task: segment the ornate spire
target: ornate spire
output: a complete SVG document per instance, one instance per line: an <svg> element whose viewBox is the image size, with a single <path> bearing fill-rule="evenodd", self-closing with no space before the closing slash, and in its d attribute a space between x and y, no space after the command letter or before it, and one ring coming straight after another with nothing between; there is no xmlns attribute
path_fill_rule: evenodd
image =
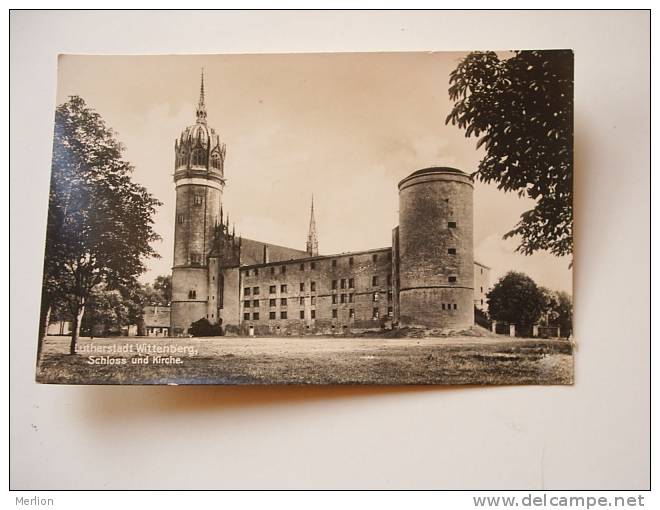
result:
<svg viewBox="0 0 660 510"><path fill-rule="evenodd" d="M202 67L201 76L200 95L198 104L196 112L197 117L197 121L201 123L206 124L206 120L207 114L205 104L204 81L204 70Z"/></svg>
<svg viewBox="0 0 660 510"><path fill-rule="evenodd" d="M314 256L318 255L318 243L314 212L314 207L313 196L312 194L311 211L309 229L307 242L306 245L306 250L309 255Z"/></svg>

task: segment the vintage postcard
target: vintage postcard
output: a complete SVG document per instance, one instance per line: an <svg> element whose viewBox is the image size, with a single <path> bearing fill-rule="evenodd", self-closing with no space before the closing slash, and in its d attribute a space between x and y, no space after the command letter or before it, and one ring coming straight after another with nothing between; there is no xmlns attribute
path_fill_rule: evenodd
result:
<svg viewBox="0 0 660 510"><path fill-rule="evenodd" d="M39 383L80 384L573 384L572 292L573 158L573 52L568 50L545 50L385 53L141 56L60 55L44 268L36 377Z"/></svg>

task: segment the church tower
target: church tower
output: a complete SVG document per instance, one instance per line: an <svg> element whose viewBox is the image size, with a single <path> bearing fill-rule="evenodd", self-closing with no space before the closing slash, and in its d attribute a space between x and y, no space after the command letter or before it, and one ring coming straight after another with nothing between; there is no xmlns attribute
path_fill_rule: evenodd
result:
<svg viewBox="0 0 660 510"><path fill-rule="evenodd" d="M220 223L222 192L225 184L224 167L226 148L216 131L208 126L205 102L204 76L202 71L199 99L196 110L196 122L184 130L175 142L175 165L174 180L176 188L176 199L174 255L172 278L171 330L174 335L186 334L192 322L206 317L209 294L208 257L212 249L217 227Z"/></svg>
<svg viewBox="0 0 660 510"><path fill-rule="evenodd" d="M313 196L312 196L310 221L309 228L308 237L306 245L306 249L307 253L311 256L318 256L318 244L317 233L314 214L314 207Z"/></svg>

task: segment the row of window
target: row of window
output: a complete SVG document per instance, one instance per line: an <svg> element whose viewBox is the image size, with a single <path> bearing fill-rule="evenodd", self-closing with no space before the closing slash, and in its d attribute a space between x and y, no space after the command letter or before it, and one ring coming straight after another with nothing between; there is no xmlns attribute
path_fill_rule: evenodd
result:
<svg viewBox="0 0 660 510"><path fill-rule="evenodd" d="M442 303L441 308L442 306L442 310L457 310L457 303L449 304Z"/></svg>
<svg viewBox="0 0 660 510"><path fill-rule="evenodd" d="M332 304L354 303L354 293L349 293L347 294L332 294ZM251 307L255 308L260 306L260 300L257 299L253 300L247 300L247 299L242 302L245 309ZM378 302L380 298L380 293L375 291L372 295L372 302ZM269 298L269 306L272 307L277 306L277 299L273 298ZM288 298L280 298L280 306L288 306ZM316 305L316 296L310 296L310 305ZM393 292L388 290L387 297L388 301L392 301L393 297ZM302 296L299 299L299 305L304 306L306 297Z"/></svg>
<svg viewBox="0 0 660 510"><path fill-rule="evenodd" d="M260 320L260 312L245 312L243 316L245 321L254 320ZM380 319L380 309L375 307L372 311L372 319ZM272 310L269 314L269 320L277 320L277 313ZM288 319L288 315L287 311L281 311L279 315L279 319ZM316 310L313 309L309 311L309 319L316 319ZM351 308L349 311L349 319L355 319L355 310ZM304 320L306 315L305 310L299 310L299 318ZM338 309L332 309L332 318L338 318ZM393 307L388 307L387 313L390 318L393 314Z"/></svg>
<svg viewBox="0 0 660 510"><path fill-rule="evenodd" d="M200 148L196 149L192 152L191 164L195 166L206 166L206 151ZM211 168L221 169L221 159L219 153L213 153L211 156ZM176 167L184 165L188 163L188 155L184 152L183 152L176 155Z"/></svg>
<svg viewBox="0 0 660 510"><path fill-rule="evenodd" d="M259 295L260 291L260 287L244 287L243 296L255 295ZM288 284L280 284L280 293L288 293ZM275 294L277 290L277 285L269 285L269 294ZM316 282L310 282L310 291L316 291ZM305 285L302 281L299 285L299 291L305 291Z"/></svg>
<svg viewBox="0 0 660 510"><path fill-rule="evenodd" d="M344 279L346 278L338 280L332 280L332 290L343 289L354 289L354 278ZM258 295L260 291L260 287L244 287L244 296L254 295ZM288 284L280 284L280 293L288 293ZM379 286L379 276L372 276L372 286ZM269 294L275 294L277 290L277 285L269 285ZM304 282L299 282L299 291L302 292L306 291ZM312 281L310 284L310 291L316 291L316 282ZM392 275L387 275L387 285L392 285Z"/></svg>

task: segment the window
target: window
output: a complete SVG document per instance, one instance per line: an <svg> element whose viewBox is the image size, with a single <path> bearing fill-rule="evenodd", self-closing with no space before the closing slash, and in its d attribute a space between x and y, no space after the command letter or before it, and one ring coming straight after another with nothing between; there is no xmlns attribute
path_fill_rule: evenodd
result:
<svg viewBox="0 0 660 510"><path fill-rule="evenodd" d="M311 305L315 305L316 303L316 298L315 296L311 296L310 299L310 303Z"/></svg>
<svg viewBox="0 0 660 510"><path fill-rule="evenodd" d="M449 248L448 250L448 254L451 255L456 255L456 248Z"/></svg>
<svg viewBox="0 0 660 510"><path fill-rule="evenodd" d="M269 314L269 319L271 320L275 320L276 318L276 312L272 311Z"/></svg>
<svg viewBox="0 0 660 510"><path fill-rule="evenodd" d="M281 298L280 304L282 305L280 306L287 306L287 298Z"/></svg>
<svg viewBox="0 0 660 510"><path fill-rule="evenodd" d="M280 316L281 319L287 319L287 311L281 311Z"/></svg>
<svg viewBox="0 0 660 510"><path fill-rule="evenodd" d="M275 307L276 305L276 299L270 299L269 302L269 306L271 307Z"/></svg>
<svg viewBox="0 0 660 510"><path fill-rule="evenodd" d="M388 307L388 316L391 317L393 316L393 307L389 306L391 307Z"/></svg>
<svg viewBox="0 0 660 510"><path fill-rule="evenodd" d="M349 317L350 319L354 319L355 317L355 312L353 308L349 309Z"/></svg>
<svg viewBox="0 0 660 510"><path fill-rule="evenodd" d="M287 291L287 286L286 284L282 284L280 287L281 294L282 293L286 293Z"/></svg>
<svg viewBox="0 0 660 510"><path fill-rule="evenodd" d="M337 289L337 280L332 280L332 289L335 290Z"/></svg>
<svg viewBox="0 0 660 510"><path fill-rule="evenodd" d="M311 309L310 314L311 319L315 319L316 315L316 311Z"/></svg>
<svg viewBox="0 0 660 510"><path fill-rule="evenodd" d="M338 317L338 313L337 309L332 309L332 318L336 318Z"/></svg>
<svg viewBox="0 0 660 510"><path fill-rule="evenodd" d="M197 253L191 253L191 264L192 264L196 265L201 264L201 255Z"/></svg>
<svg viewBox="0 0 660 510"><path fill-rule="evenodd" d="M281 266L281 273L284 274L286 273L286 266Z"/></svg>
<svg viewBox="0 0 660 510"><path fill-rule="evenodd" d="M483 274L483 268L480 269L480 274Z"/></svg>
<svg viewBox="0 0 660 510"><path fill-rule="evenodd" d="M304 319L305 318L305 314L304 310L300 310L299 314L300 318L300 319Z"/></svg>
<svg viewBox="0 0 660 510"><path fill-rule="evenodd" d="M341 289L345 289L346 287L346 279L341 279L340 283L340 287Z"/></svg>
<svg viewBox="0 0 660 510"><path fill-rule="evenodd" d="M373 307L373 311L372 318L374 319L378 319L379 317L379 308L375 307L374 309Z"/></svg>
<svg viewBox="0 0 660 510"><path fill-rule="evenodd" d="M332 267L336 267L337 265L337 260L335 259L333 260L332 261Z"/></svg>
<svg viewBox="0 0 660 510"><path fill-rule="evenodd" d="M304 282L301 282L299 285L299 289L302 293L305 289L305 285Z"/></svg>
<svg viewBox="0 0 660 510"><path fill-rule="evenodd" d="M346 302L346 294L341 294L340 301L342 304Z"/></svg>
<svg viewBox="0 0 660 510"><path fill-rule="evenodd" d="M457 223L455 221L452 221L448 222L448 228L457 228Z"/></svg>
<svg viewBox="0 0 660 510"><path fill-rule="evenodd" d="M353 266L354 262L354 258L353 257L349 257L349 266Z"/></svg>
<svg viewBox="0 0 660 510"><path fill-rule="evenodd" d="M453 305L453 309L456 310L457 310L457 305L455 302Z"/></svg>
<svg viewBox="0 0 660 510"><path fill-rule="evenodd" d="M304 306L305 302L305 298L304 297L300 297L299 300L299 304L302 306Z"/></svg>
<svg viewBox="0 0 660 510"><path fill-rule="evenodd" d="M273 275L275 274L275 269L274 267L270 267L270 274Z"/></svg>
<svg viewBox="0 0 660 510"><path fill-rule="evenodd" d="M218 154L217 153L213 153L211 157L211 166L214 168L219 169L220 167L220 158Z"/></svg>
<svg viewBox="0 0 660 510"><path fill-rule="evenodd" d="M244 307L250 307L250 302L249 300L245 300L244 303Z"/></svg>
<svg viewBox="0 0 660 510"><path fill-rule="evenodd" d="M378 286L379 283L378 278L377 276L373 276L372 279L372 286Z"/></svg>
<svg viewBox="0 0 660 510"><path fill-rule="evenodd" d="M480 292L483 293L483 288L481 285L480 290Z"/></svg>
<svg viewBox="0 0 660 510"><path fill-rule="evenodd" d="M197 149L192 152L192 165L201 166L205 165L205 151L202 149Z"/></svg>
<svg viewBox="0 0 660 510"><path fill-rule="evenodd" d="M378 292L374 292L373 295L372 300L373 298L373 302L378 302L379 300L379 294Z"/></svg>
<svg viewBox="0 0 660 510"><path fill-rule="evenodd" d="M258 276L259 272L258 268L255 268L254 271L254 275L257 276Z"/></svg>
<svg viewBox="0 0 660 510"><path fill-rule="evenodd" d="M441 306L443 311L444 309L445 311L446 307L445 302L444 304L443 302Z"/></svg>
<svg viewBox="0 0 660 510"><path fill-rule="evenodd" d="M180 223L180 224L184 223L185 217L185 215L183 214L179 214L178 217L178 223Z"/></svg>
<svg viewBox="0 0 660 510"><path fill-rule="evenodd" d="M336 304L337 302L337 296L338 295L334 294L332 296L332 304Z"/></svg>
<svg viewBox="0 0 660 510"><path fill-rule="evenodd" d="M244 320L250 320L250 313L244 313Z"/></svg>
<svg viewBox="0 0 660 510"><path fill-rule="evenodd" d="M300 266L300 271L304 271L304 263L301 263Z"/></svg>
<svg viewBox="0 0 660 510"><path fill-rule="evenodd" d="M253 295L259 295L260 293L260 288L258 287L254 287L253 290Z"/></svg>
<svg viewBox="0 0 660 510"><path fill-rule="evenodd" d="M250 287L246 287L245 289L244 287L244 294L245 296L249 296L251 292L251 291Z"/></svg>
<svg viewBox="0 0 660 510"><path fill-rule="evenodd" d="M253 320L259 320L259 314L258 312L254 312L253 315Z"/></svg>
<svg viewBox="0 0 660 510"><path fill-rule="evenodd" d="M195 195L194 198L193 203L195 206L199 206L202 205L203 199L201 195Z"/></svg>
<svg viewBox="0 0 660 510"><path fill-rule="evenodd" d="M448 279L449 283L455 283L457 280L456 276L449 276Z"/></svg>
<svg viewBox="0 0 660 510"><path fill-rule="evenodd" d="M275 285L271 285L269 288L269 293L271 294L275 294L276 292L276 287Z"/></svg>
<svg viewBox="0 0 660 510"><path fill-rule="evenodd" d="M352 278L351 277L348 281L348 285L350 289L354 288L354 279Z"/></svg>
<svg viewBox="0 0 660 510"><path fill-rule="evenodd" d="M256 308L260 306L260 301L258 300L253 300L252 305L255 309Z"/></svg>
<svg viewBox="0 0 660 510"><path fill-rule="evenodd" d="M376 263L378 259L378 255L377 254L373 254L372 257L372 262Z"/></svg>
<svg viewBox="0 0 660 510"><path fill-rule="evenodd" d="M483 307L484 303L484 301L482 298L481 300L481 304Z"/></svg>
<svg viewBox="0 0 660 510"><path fill-rule="evenodd" d="M316 266L315 262L311 262L310 265L310 269L312 269L312 270L316 268Z"/></svg>
<svg viewBox="0 0 660 510"><path fill-rule="evenodd" d="M388 301L392 301L393 297L393 293L390 289L387 294Z"/></svg>
<svg viewBox="0 0 660 510"><path fill-rule="evenodd" d="M353 294L349 294L348 297L349 303L353 303L354 301L354 296Z"/></svg>
<svg viewBox="0 0 660 510"><path fill-rule="evenodd" d="M311 282L310 285L310 290L312 291L316 291L316 282Z"/></svg>
<svg viewBox="0 0 660 510"><path fill-rule="evenodd" d="M250 276L250 271L248 268L246 271L246 276Z"/></svg>
<svg viewBox="0 0 660 510"><path fill-rule="evenodd" d="M189 290L188 297L188 299L196 299L196 290Z"/></svg>

